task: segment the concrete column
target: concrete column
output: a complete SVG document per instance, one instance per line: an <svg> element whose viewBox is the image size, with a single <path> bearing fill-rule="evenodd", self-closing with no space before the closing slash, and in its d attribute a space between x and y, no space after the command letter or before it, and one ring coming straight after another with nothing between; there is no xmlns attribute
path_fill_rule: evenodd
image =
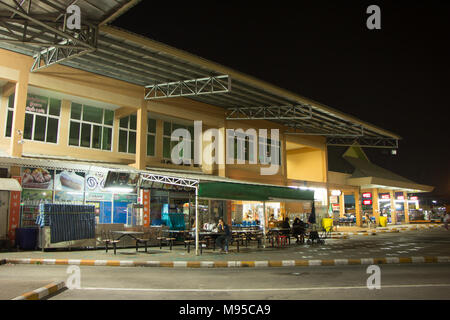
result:
<svg viewBox="0 0 450 320"><path fill-rule="evenodd" d="M227 128L223 127L218 129L220 134L219 137L219 147L220 151L218 155L218 175L222 177L226 177L226 129Z"/></svg>
<svg viewBox="0 0 450 320"><path fill-rule="evenodd" d="M356 220L356 224L358 227L362 227L362 216L360 200L360 194L359 190L354 192L355 197L355 210Z"/></svg>
<svg viewBox="0 0 450 320"><path fill-rule="evenodd" d="M391 219L393 224L397 224L396 206L395 205L395 196L394 191L391 190L390 192L390 196L391 212Z"/></svg>
<svg viewBox="0 0 450 320"><path fill-rule="evenodd" d="M378 189L374 188L373 190L372 188L372 202L373 214L376 220L376 226L380 225L379 224L380 212L379 208L379 204Z"/></svg>
<svg viewBox="0 0 450 320"><path fill-rule="evenodd" d="M148 119L147 107L145 101L142 101L141 107L137 110L137 121L136 144L136 153L135 160L136 162L132 165L136 168L143 171L146 167L147 147L147 117Z"/></svg>
<svg viewBox="0 0 450 320"><path fill-rule="evenodd" d="M345 201L344 192L342 191L340 196L339 197L339 203L340 213L340 217L343 218L345 213Z"/></svg>
<svg viewBox="0 0 450 320"><path fill-rule="evenodd" d="M12 126L11 138L10 147L10 155L14 157L21 157L23 150L23 144L19 144L19 141L23 139L24 126L25 118L26 106L28 87L29 75L29 71L21 70L19 74L19 78L16 84L15 88L14 111ZM19 134L19 129L22 134Z"/></svg>
<svg viewBox="0 0 450 320"><path fill-rule="evenodd" d="M66 146L69 145L69 136L71 105L71 101L67 100L62 100L61 104L60 125L58 141L58 145L62 146ZM61 125L64 124L66 125Z"/></svg>
<svg viewBox="0 0 450 320"><path fill-rule="evenodd" d="M408 224L409 224L410 220L409 219L409 207L408 196L406 192L404 190L403 195L405 200L404 201L404 207L405 223Z"/></svg>

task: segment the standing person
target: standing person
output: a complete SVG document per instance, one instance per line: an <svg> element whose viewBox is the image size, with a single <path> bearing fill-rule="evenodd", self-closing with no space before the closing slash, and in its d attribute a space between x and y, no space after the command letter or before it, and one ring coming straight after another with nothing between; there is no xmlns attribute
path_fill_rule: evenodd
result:
<svg viewBox="0 0 450 320"><path fill-rule="evenodd" d="M224 222L222 218L219 218L219 223L217 227L218 228L218 232L223 232L224 234L217 237L216 242L216 246L220 247L220 250L221 254L224 250L227 254L228 252L228 243L231 236L231 232L229 226Z"/></svg>
<svg viewBox="0 0 450 320"><path fill-rule="evenodd" d="M368 212L366 212L365 215L367 225L370 230L371 227L371 220L370 216Z"/></svg>

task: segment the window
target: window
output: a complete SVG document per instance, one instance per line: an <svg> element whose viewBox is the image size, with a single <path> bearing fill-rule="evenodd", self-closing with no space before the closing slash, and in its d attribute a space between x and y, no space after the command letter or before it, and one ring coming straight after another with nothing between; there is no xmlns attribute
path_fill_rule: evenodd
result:
<svg viewBox="0 0 450 320"><path fill-rule="evenodd" d="M27 96L23 138L29 140L51 143L58 143L58 135L59 121L61 106L61 100L50 98L43 96L28 94ZM11 137L12 125L14 109L14 94L9 97L8 104L8 110L5 137Z"/></svg>
<svg viewBox="0 0 450 320"><path fill-rule="evenodd" d="M147 155L150 156L155 156L156 151L155 151L156 131L156 121L157 120L148 118L147 135Z"/></svg>
<svg viewBox="0 0 450 320"><path fill-rule="evenodd" d="M234 151L234 160L241 160L253 162L256 155L252 152L253 150L255 137L251 135L250 136L244 133L236 132L235 131L235 135L228 138L232 141L228 141L234 145L234 150L231 147L229 151L231 153ZM238 154L239 148L243 148L243 154ZM230 159L233 155L229 154Z"/></svg>
<svg viewBox="0 0 450 320"><path fill-rule="evenodd" d="M112 149L112 138L114 115L114 111L80 104L76 103L72 103L71 108L71 117L69 135L69 145L102 150L111 151Z"/></svg>
<svg viewBox="0 0 450 320"><path fill-rule="evenodd" d="M129 153L136 154L136 136L137 118L136 114L134 114L121 119L120 118L119 129L119 152Z"/></svg>
<svg viewBox="0 0 450 320"><path fill-rule="evenodd" d="M164 121L163 142L163 159L171 159L171 152L174 147L180 142L178 141L171 141L171 136L174 131L181 128L186 129L190 132L191 140L190 139L191 147L191 159L194 160L194 126L189 126L183 125L171 122ZM181 159L183 156L183 150L181 150L180 155Z"/></svg>

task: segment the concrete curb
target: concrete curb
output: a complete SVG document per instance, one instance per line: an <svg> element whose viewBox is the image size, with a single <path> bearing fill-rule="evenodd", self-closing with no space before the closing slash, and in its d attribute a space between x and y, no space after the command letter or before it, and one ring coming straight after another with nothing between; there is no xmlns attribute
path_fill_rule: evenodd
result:
<svg viewBox="0 0 450 320"><path fill-rule="evenodd" d="M423 257L397 257L375 258L345 259L306 260L274 260L252 261L158 261L104 260L80 260L58 259L7 259L7 263L16 264L58 265L100 266L131 267L157 267L180 268L228 268L251 267L287 267L300 266L304 267L313 266L357 265L388 264L409 264L432 263L450 263L450 256L439 256Z"/></svg>
<svg viewBox="0 0 450 320"><path fill-rule="evenodd" d="M30 292L21 295L11 300L39 300L43 299L52 294L57 292L62 289L66 287L65 282L61 281L57 281L59 282L54 282L50 284Z"/></svg>

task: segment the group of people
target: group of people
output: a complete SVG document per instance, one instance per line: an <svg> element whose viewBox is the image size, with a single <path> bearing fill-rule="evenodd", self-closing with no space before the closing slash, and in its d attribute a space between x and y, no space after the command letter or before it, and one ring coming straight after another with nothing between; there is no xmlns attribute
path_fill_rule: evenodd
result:
<svg viewBox="0 0 450 320"><path fill-rule="evenodd" d="M307 224L303 222L299 217L295 218L292 227L292 229L289 222L289 218L286 217L283 221L281 225L281 228L286 229L285 234L289 235L290 232L296 239L296 243L304 243L305 234L306 232Z"/></svg>
<svg viewBox="0 0 450 320"><path fill-rule="evenodd" d="M231 238L231 231L230 227L226 224L222 218L219 218L219 221L217 225L214 225L208 224L203 228L206 230L221 233L216 239L216 246L220 248L220 252L222 253L223 252L228 253L228 244ZM196 227L194 218L191 221L191 235L194 239L195 237Z"/></svg>

